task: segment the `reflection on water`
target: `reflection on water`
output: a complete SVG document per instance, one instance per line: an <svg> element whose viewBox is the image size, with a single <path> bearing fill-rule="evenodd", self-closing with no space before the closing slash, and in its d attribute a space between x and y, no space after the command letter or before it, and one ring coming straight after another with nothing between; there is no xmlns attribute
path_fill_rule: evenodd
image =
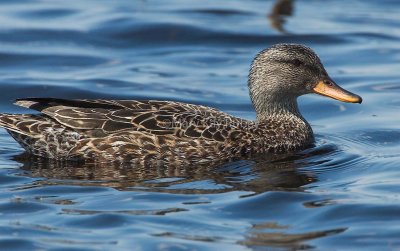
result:
<svg viewBox="0 0 400 251"><path fill-rule="evenodd" d="M333 145L325 144L324 145L307 150L296 155L288 155L260 156L251 160L245 160L216 165L198 166L186 166L156 167L109 165L66 162L61 163L41 158L35 158L22 154L14 159L24 165L20 168L26 171L25 175L41 178L35 182L34 186L64 186L68 185L112 187L121 191L139 191L173 194L199 195L224 194L236 191L242 191L251 192L241 196L243 198L250 198L269 191L290 192L304 192L303 186L317 181L317 175L312 170L306 171L301 171L304 167L322 164L318 159L322 158L328 160L338 151ZM314 246L304 243L308 240L338 234L346 230L342 228L300 233L290 233L291 225L282 226L276 222L254 223L248 230L244 239L236 241L239 245L256 248L260 247L299 248L311 248ZM202 198L191 201L184 202L179 206L154 209L112 210L113 214L139 216L150 215L159 216L190 211L185 206L201 205L213 203L207 199ZM169 230L152 235L156 237L206 242L213 242L224 241L223 237L211 235L181 233ZM75 215L100 216L109 211L102 209L84 209L64 208L61 213L67 215ZM75 205L73 201L64 199L55 201L53 203L64 205Z"/></svg>
<svg viewBox="0 0 400 251"><path fill-rule="evenodd" d="M292 16L294 11L294 3L293 5L294 0L277 0L274 4L272 9L268 16L269 21L271 27L279 31L279 32L286 33L286 30L284 29L284 25L288 16Z"/></svg>
<svg viewBox="0 0 400 251"><path fill-rule="evenodd" d="M363 96L364 102L359 106L349 105L310 95L299 100L302 113L312 125L317 139L315 147L294 155L260 156L244 160L205 166L153 167L59 163L20 155L22 150L5 131L0 131L0 248L6 250L149 250L377 250L399 250L400 217L399 188L400 134L398 110L399 100L399 1L354 1L234 0L227 2L208 0L195 2L154 0L150 1L70 1L62 2L40 1L4 1L0 3L0 65L0 111L24 113L28 110L10 105L13 99L29 96L72 98L140 99L174 100L212 106L245 119L254 119L255 115L249 99L246 84L249 65L253 56L261 49L279 42L303 43L316 50L333 78L344 87ZM296 21L286 22L296 9Z"/></svg>
<svg viewBox="0 0 400 251"><path fill-rule="evenodd" d="M144 189L161 192L186 193L206 194L215 193L224 193L232 191L249 191L255 193L260 193L273 190L302 191L301 187L315 181L315 176L312 172L304 173L297 172L299 168L310 165L309 160L323 153L328 155L334 151L328 147L323 147L310 150L297 156L290 155L262 156L248 160L244 160L221 164L186 165L178 166L173 165L160 167L123 165L110 163L100 164L69 162L59 162L42 158L34 157L23 154L14 159L24 165L20 168L28 172L27 174L33 177L44 177L48 179L39 181L45 184L55 184L59 183L66 184L79 180L80 185L98 185L117 188L121 190ZM208 182L215 185L196 189L195 183Z"/></svg>
<svg viewBox="0 0 400 251"><path fill-rule="evenodd" d="M257 224L253 225L251 230L249 234L244 241L240 243L250 247L274 247L287 248L291 249L300 250L314 249L317 247L310 245L303 243L308 240L319 238L342 233L346 230L345 228L341 229L328 230L324 231L319 231L297 234L290 234L283 232L289 228L289 226L281 226L274 223L266 222L268 223Z"/></svg>

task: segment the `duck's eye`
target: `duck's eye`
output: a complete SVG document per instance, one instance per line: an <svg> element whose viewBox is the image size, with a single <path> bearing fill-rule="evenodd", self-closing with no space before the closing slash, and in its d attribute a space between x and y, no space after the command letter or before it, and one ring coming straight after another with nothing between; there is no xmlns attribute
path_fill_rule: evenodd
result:
<svg viewBox="0 0 400 251"><path fill-rule="evenodd" d="M297 59L294 59L294 61L293 59L291 63L296 66L298 66L296 67L300 66L304 64L301 60Z"/></svg>

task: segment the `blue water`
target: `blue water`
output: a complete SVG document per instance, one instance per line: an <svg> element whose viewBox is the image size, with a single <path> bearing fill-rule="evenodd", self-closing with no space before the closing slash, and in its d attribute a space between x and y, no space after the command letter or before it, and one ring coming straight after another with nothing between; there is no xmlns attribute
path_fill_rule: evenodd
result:
<svg viewBox="0 0 400 251"><path fill-rule="evenodd" d="M400 250L400 115L400 1L324 1L314 0L292 1L293 15L281 16L271 13L277 1L240 0L218 1L151 0L21 1L2 0L0 4L0 112L29 112L23 108L11 105L14 99L24 97L39 97L176 100L211 106L246 119L256 118L248 94L246 82L250 61L259 50L279 42L301 43L312 47L320 56L332 78L343 87L362 96L364 101L362 105L348 104L311 95L300 98L300 109L314 128L317 144L314 148L276 160L267 159L245 160L207 168L184 167L142 168L116 166L98 167L87 165L74 166L50 164L43 160L25 160L20 155L24 152L3 129L0 133L0 250L339 250Z"/></svg>

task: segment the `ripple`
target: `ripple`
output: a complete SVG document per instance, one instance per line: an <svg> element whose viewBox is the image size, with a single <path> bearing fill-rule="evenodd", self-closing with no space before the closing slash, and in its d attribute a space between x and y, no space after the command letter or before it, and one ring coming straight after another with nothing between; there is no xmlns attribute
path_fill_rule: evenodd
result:
<svg viewBox="0 0 400 251"><path fill-rule="evenodd" d="M121 227L125 225L129 222L125 216L108 213L104 213L102 214L96 215L82 218L74 220L71 220L65 223L68 227L72 227L80 229L82 228L84 229L113 228Z"/></svg>
<svg viewBox="0 0 400 251"><path fill-rule="evenodd" d="M34 29L23 28L19 29L15 29L11 31L0 30L0 38L2 42L16 43L29 44L33 42L43 42L47 45L54 43L60 43L65 45L72 44L89 45L93 43L96 43L96 39L89 34L79 31L71 29L57 29L59 30L51 29L44 29L46 28Z"/></svg>
<svg viewBox="0 0 400 251"><path fill-rule="evenodd" d="M254 14L254 13L246 11L234 9L194 9L190 9L186 10L182 10L177 13L181 12L190 14L194 13L199 14L203 14L219 16L238 16L236 15L243 16L249 16Z"/></svg>
<svg viewBox="0 0 400 251"><path fill-rule="evenodd" d="M160 23L160 24L143 25L139 26L135 24L129 25L126 28L109 30L101 28L93 31L95 34L113 38L119 40L120 44L129 42L129 45L141 46L152 47L162 44L162 46L167 46L171 44L178 45L182 45L189 44L193 45L198 43L205 44L221 45L238 44L244 45L245 44L262 45L268 42L272 44L281 42L315 43L324 44L342 43L346 41L336 36L318 34L302 35L300 36L287 34L279 37L259 34L231 33L224 31L215 31L199 27L179 24ZM107 25L103 24L99 27L107 27Z"/></svg>
<svg viewBox="0 0 400 251"><path fill-rule="evenodd" d="M247 239L239 243L252 247L262 246L277 247L290 247L296 249L311 249L316 248L310 245L302 244L304 241L317 238L338 234L347 230L342 228L343 229L335 229L323 231L310 232L306 233L297 234L275 233L253 232L246 238Z"/></svg>
<svg viewBox="0 0 400 251"><path fill-rule="evenodd" d="M53 20L56 18L63 18L77 13L77 11L72 9L58 8L53 8L51 9L44 9L28 11L20 12L18 14L23 17L29 19L49 19Z"/></svg>
<svg viewBox="0 0 400 251"><path fill-rule="evenodd" d="M324 199L326 200L322 200L306 202L304 204L305 207L314 208L316 208L326 206L338 204L336 203L338 202L327 199Z"/></svg>
<svg viewBox="0 0 400 251"><path fill-rule="evenodd" d="M31 188L26 191L23 191L25 189L19 189L17 190L22 190L24 195L25 194L30 195L45 194L46 196L55 195L74 194L78 194L82 195L86 193L88 194L95 193L99 193L103 192L105 193L109 191L109 189L101 187L95 186L90 187L86 186L87 187L75 186L64 186L59 184L59 185L52 187L54 186L49 186L53 182L49 181L45 181L47 182L47 186L42 186L35 188ZM36 181L39 182L41 181Z"/></svg>
<svg viewBox="0 0 400 251"><path fill-rule="evenodd" d="M11 173L6 173L0 172L0 186L3 187L7 185L18 184L25 183L23 182L29 181L25 178L27 177L23 177L13 176L9 174Z"/></svg>
<svg viewBox="0 0 400 251"><path fill-rule="evenodd" d="M78 55L58 55L50 54L52 55L38 54L33 54L29 55L25 54L10 53L6 53L2 52L0 55L0 64L3 68L10 67L15 67L16 64L19 67L25 67L29 66L31 68L47 66L55 67L59 66L66 67L83 67L94 66L103 64L107 62L105 59L97 57L86 56Z"/></svg>
<svg viewBox="0 0 400 251"><path fill-rule="evenodd" d="M14 238L12 239L1 239L0 242L0 246L3 247L7 248L7 250L34 250L39 249L42 247L38 246L37 242L23 239L19 238Z"/></svg>
<svg viewBox="0 0 400 251"><path fill-rule="evenodd" d="M391 92L400 90L400 83L384 83L386 84L381 84L371 85L370 88L375 91L382 91Z"/></svg>
<svg viewBox="0 0 400 251"><path fill-rule="evenodd" d="M158 237L176 238L179 239L195 241L210 242L215 242L223 240L223 238L215 236L202 236L186 234L182 234L169 232L162 232L164 233L154 234L153 235L153 236Z"/></svg>
<svg viewBox="0 0 400 251"><path fill-rule="evenodd" d="M137 215L165 215L170 213L174 213L188 211L187 209L181 208L166 208L168 209L164 209L154 210L156 209L148 210L130 210L112 211L112 213L116 214ZM105 211L85 210L71 209L63 209L63 213L74 215L74 214L83 215L90 215L103 214L107 212Z"/></svg>
<svg viewBox="0 0 400 251"><path fill-rule="evenodd" d="M351 33L348 35L355 38L370 39L388 40L396 41L394 40L398 40L398 37L392 34L391 35L382 33L372 32L358 32L356 33Z"/></svg>
<svg viewBox="0 0 400 251"><path fill-rule="evenodd" d="M50 209L50 208L39 203L25 202L24 201L19 199L14 199L16 200L6 203L1 203L0 206L0 213L3 215L26 214L29 213L36 213Z"/></svg>
<svg viewBox="0 0 400 251"><path fill-rule="evenodd" d="M373 131L367 131L362 133L357 137L358 141L372 145L378 147L389 147L393 146L400 145L400 130L375 130Z"/></svg>

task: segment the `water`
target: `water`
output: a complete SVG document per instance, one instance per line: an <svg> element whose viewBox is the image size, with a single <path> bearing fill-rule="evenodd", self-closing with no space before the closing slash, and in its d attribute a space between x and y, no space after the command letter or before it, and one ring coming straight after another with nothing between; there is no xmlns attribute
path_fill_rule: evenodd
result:
<svg viewBox="0 0 400 251"><path fill-rule="evenodd" d="M212 106L240 117L254 119L255 115L248 96L246 82L250 61L259 50L278 42L304 43L317 51L333 79L347 89L363 96L363 105L346 104L311 95L299 99L303 115L311 122L316 134L317 147L279 159L264 159L246 160L201 169L193 167L146 169L115 166L103 167L54 165L42 160L25 160L19 156L23 151L4 130L0 130L0 246L2 250L304 250L400 250L400 178L398 165L400 158L399 94L400 90L400 21L398 1L292 1L294 15L283 17L286 23L279 25L280 16L271 13L275 1L210 1L153 0L121 1L11 1L5 0L0 3L0 108L2 112L28 112L11 104L13 99L24 97L48 96L70 98L151 99L176 100Z"/></svg>

